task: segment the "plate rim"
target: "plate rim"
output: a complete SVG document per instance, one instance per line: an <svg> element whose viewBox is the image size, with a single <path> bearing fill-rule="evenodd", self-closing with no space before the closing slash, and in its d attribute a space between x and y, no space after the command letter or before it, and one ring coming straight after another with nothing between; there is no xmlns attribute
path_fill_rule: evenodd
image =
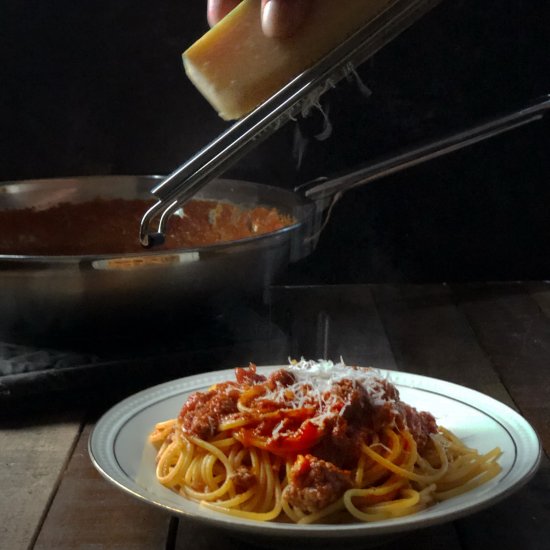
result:
<svg viewBox="0 0 550 550"><path fill-rule="evenodd" d="M518 412L503 402L472 388L429 376L390 369L374 369L399 387L431 392L460 402L483 413L499 424L507 431L516 447L516 462L518 455L518 444L508 428L511 423L522 429L533 443L533 449L526 453L528 461L521 475L511 483L507 484L494 494L489 494L458 509L432 513L427 517L418 518L418 514L369 523L321 524L304 525L276 522L262 522L237 518L221 513L209 512L204 515L175 507L157 498L144 488L136 489L125 484L120 478L124 478L136 487L136 482L128 477L121 467L114 474L111 467L102 463L101 452L98 441L101 435L113 444L130 417L125 411L134 404L134 414L177 395L198 391L213 383L226 380L233 376L234 369L216 370L182 377L146 388L125 398L103 413L91 431L88 441L88 452L93 465L105 479L124 492L143 502L182 517L218 528L273 537L346 538L369 537L399 533L449 522L469 515L494 505L524 486L537 473L542 457L542 445L537 433L528 421ZM289 365L266 365L257 367L258 373L266 373ZM464 394L474 399L476 406L464 400ZM525 448L519 447L519 453L525 453ZM485 410L488 405L491 410L491 415ZM433 392L434 384L441 387ZM118 464L115 454L111 457ZM199 509L201 505L192 502Z"/></svg>

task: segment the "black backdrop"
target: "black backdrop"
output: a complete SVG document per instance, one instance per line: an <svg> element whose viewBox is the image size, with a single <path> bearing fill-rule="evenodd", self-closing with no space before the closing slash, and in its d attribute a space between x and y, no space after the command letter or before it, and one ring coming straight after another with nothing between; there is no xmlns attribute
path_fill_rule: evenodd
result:
<svg viewBox="0 0 550 550"><path fill-rule="evenodd" d="M227 127L186 80L179 53L206 30L204 1L162 0L156 3L57 0L51 2L0 0L0 180L99 174L166 174ZM544 121L350 192L339 203L313 257L289 270L287 282L336 282L546 279L550 276L550 121ZM547 0L443 0L440 6L359 69L360 77L373 93L367 100L354 83L344 82L322 99L333 126L331 138L321 142L309 138L300 167L292 149L297 125L287 125L229 171L231 175L285 187L350 168L412 144L467 126L550 92L550 16ZM321 116L297 123L303 136L314 136L322 126Z"/></svg>

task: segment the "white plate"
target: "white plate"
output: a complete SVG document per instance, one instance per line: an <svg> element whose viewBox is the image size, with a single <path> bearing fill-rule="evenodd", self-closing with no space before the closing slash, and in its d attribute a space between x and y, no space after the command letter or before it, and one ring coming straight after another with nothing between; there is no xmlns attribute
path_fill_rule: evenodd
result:
<svg viewBox="0 0 550 550"><path fill-rule="evenodd" d="M205 389L215 382L234 379L233 369L191 376L150 388L126 399L107 412L99 421L90 437L89 450L94 465L105 478L133 496L174 513L205 522L210 526L230 530L238 536L254 534L267 540L310 541L340 538L349 541L359 538L365 543L368 538L376 538L445 522L471 513L491 505L515 491L535 474L541 455L541 447L536 433L523 417L502 403L473 390L444 381L412 374L380 370L381 375L386 376L399 388L402 400L422 410L430 411L440 424L451 430L469 445L483 452L499 445L503 452L499 461L503 471L488 483L467 493L406 517L370 523L299 525L276 522L264 523L240 519L207 510L160 485L155 479L155 449L146 440L156 422L176 417L190 392ZM257 372L264 373L280 367L259 367Z"/></svg>

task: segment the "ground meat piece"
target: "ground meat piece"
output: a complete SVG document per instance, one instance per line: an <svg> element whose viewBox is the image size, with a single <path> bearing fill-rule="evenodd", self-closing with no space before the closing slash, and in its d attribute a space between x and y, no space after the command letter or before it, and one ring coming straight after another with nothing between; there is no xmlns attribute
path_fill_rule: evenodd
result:
<svg viewBox="0 0 550 550"><path fill-rule="evenodd" d="M388 426L398 425L398 426L403 427L403 416L398 408L398 404L393 402L383 402L372 408L371 423L371 427L375 432L379 432Z"/></svg>
<svg viewBox="0 0 550 550"><path fill-rule="evenodd" d="M284 369L280 369L272 373L271 373L267 380L267 386L270 390L274 390L278 385L285 387L294 384L296 380L294 375L290 372Z"/></svg>
<svg viewBox="0 0 550 550"><path fill-rule="evenodd" d="M336 416L325 421L324 430L325 433L317 445L310 450L314 456L331 463L343 469L352 469L356 466L360 453L360 448L361 442L364 438L360 433L361 430L349 425L346 419L340 416Z"/></svg>
<svg viewBox="0 0 550 550"><path fill-rule="evenodd" d="M417 444L418 450L421 452L429 440L429 435L437 432L437 424L435 418L429 412L420 412L410 405L402 403L402 406L405 418L406 425Z"/></svg>
<svg viewBox="0 0 550 550"><path fill-rule="evenodd" d="M350 380L346 379L334 384L332 391L346 403L342 411L342 416L348 423L345 431L337 423L327 438L321 442L323 449L316 455L329 460L342 467L350 468L349 462L344 457L348 456L353 460L354 447L348 440L359 440L356 431L369 428L378 433L387 426L395 425L400 429L408 428L416 442L420 452L429 440L429 434L437 432L437 425L433 416L427 412L419 412L413 407L400 401L398 389L388 381L381 378L377 383L376 399L372 399L363 386L354 383Z"/></svg>
<svg viewBox="0 0 550 550"><path fill-rule="evenodd" d="M207 392L197 392L191 395L181 410L179 417L184 432L198 437L202 439L207 440L217 432L219 424L224 417L238 411L237 402L240 394L238 389L231 385L225 384Z"/></svg>
<svg viewBox="0 0 550 550"><path fill-rule="evenodd" d="M340 400L345 403L344 407L340 414L350 423L364 423L365 417L369 413L370 407L369 397L367 392L363 386L348 379L344 379L336 383L332 386L331 393L339 397Z"/></svg>
<svg viewBox="0 0 550 550"><path fill-rule="evenodd" d="M385 402L375 407L372 414L372 426L375 431L380 431L386 426L390 426L394 425L399 429L409 429L417 445L420 452L429 440L429 434L437 432L437 425L433 416L427 412L419 412L413 407L400 401L396 403Z"/></svg>
<svg viewBox="0 0 550 550"><path fill-rule="evenodd" d="M291 505L305 512L315 512L321 510L335 501L348 489L353 485L350 472L339 468L330 463L309 454L305 456L299 455L290 471L289 482L283 493L283 498Z"/></svg>
<svg viewBox="0 0 550 550"><path fill-rule="evenodd" d="M378 385L382 392L381 398L384 400L395 401L399 401L400 395L399 397L399 392L395 385L385 379L378 379Z"/></svg>
<svg viewBox="0 0 550 550"><path fill-rule="evenodd" d="M266 377L262 375L256 373L256 365L251 362L248 368L241 368L239 367L235 369L235 375L236 379L239 384L250 385L261 383L266 381Z"/></svg>
<svg viewBox="0 0 550 550"><path fill-rule="evenodd" d="M382 379L378 380L375 392L376 398L372 397L364 386L351 379L343 379L333 384L331 391L344 405L339 414L325 421L323 438L312 451L315 456L332 463L343 469L353 469L356 465L361 452L360 447L369 432L378 431L389 425L394 425L397 416L401 414L395 401L398 397L398 392L390 383Z"/></svg>
<svg viewBox="0 0 550 550"><path fill-rule="evenodd" d="M236 491L238 493L242 493L246 491L252 487L257 481L256 475L249 470L246 466L238 467L231 477Z"/></svg>

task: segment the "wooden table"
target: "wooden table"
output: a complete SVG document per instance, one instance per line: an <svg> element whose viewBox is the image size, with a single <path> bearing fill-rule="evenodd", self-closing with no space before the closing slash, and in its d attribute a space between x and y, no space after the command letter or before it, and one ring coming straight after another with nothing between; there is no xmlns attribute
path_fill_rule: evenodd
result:
<svg viewBox="0 0 550 550"><path fill-rule="evenodd" d="M228 350L202 353L202 364L214 369L259 358L262 362L285 363L288 356L343 358L348 362L413 372L448 380L486 393L518 410L538 430L545 452L539 473L523 488L496 506L452 523L421 530L381 547L387 549L405 548L446 549L508 548L537 549L550 548L550 343L550 285L542 283L396 286L382 285L361 285L322 287L276 287L271 291L271 319L287 335L282 345L280 330L257 341L236 342ZM221 538L205 529L140 502L115 489L95 471L88 456L87 441L97 416L140 385L139 379L124 387L104 370L90 382L89 388L34 397L3 407L0 428L0 548L14 550L26 548L55 549L253 549L257 546ZM179 357L179 374L184 376L196 357ZM149 377L142 385L157 381Z"/></svg>

